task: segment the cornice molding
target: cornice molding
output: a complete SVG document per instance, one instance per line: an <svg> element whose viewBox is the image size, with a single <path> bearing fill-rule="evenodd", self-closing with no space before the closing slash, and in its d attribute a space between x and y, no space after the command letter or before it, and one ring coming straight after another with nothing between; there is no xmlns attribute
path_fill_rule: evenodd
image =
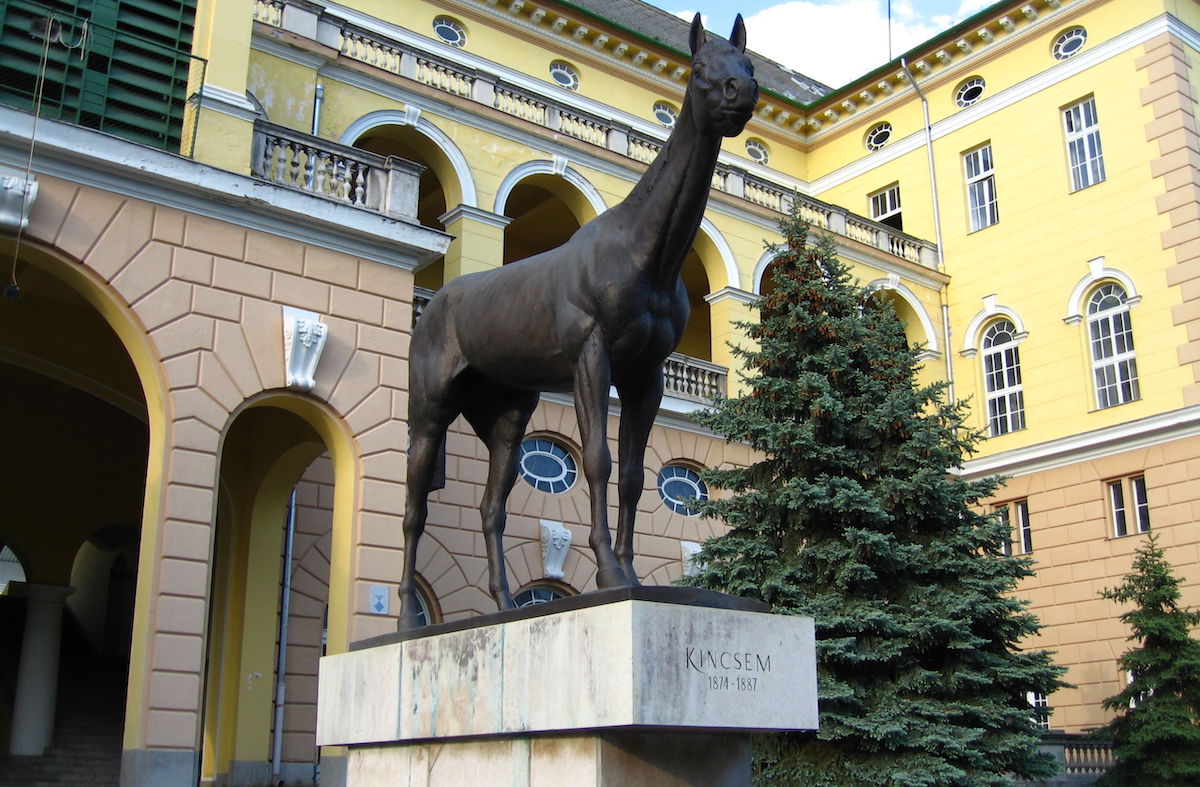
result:
<svg viewBox="0 0 1200 787"><path fill-rule="evenodd" d="M83 127L43 118L39 119L33 170L44 175L180 210L389 265L412 269L444 253L452 237L439 231L315 197L130 142ZM33 116L7 107L0 107L0 163L24 166L33 125Z"/></svg>
<svg viewBox="0 0 1200 787"><path fill-rule="evenodd" d="M1162 15L1096 46L1088 49L1039 73L932 124L931 131L935 141L1011 106L1166 32L1189 38L1183 35L1185 28L1195 40L1196 34L1172 16ZM812 193L822 193L876 169L925 146L925 135L923 126L907 136L828 174L811 181Z"/></svg>
<svg viewBox="0 0 1200 787"><path fill-rule="evenodd" d="M448 226L452 223L465 218L490 226L502 229L514 220L510 217L464 204L460 204L438 217L443 226Z"/></svg>
<svg viewBox="0 0 1200 787"><path fill-rule="evenodd" d="M243 120L252 122L261 116L254 104L244 96L210 83L203 83L200 92L200 108L208 109Z"/></svg>
<svg viewBox="0 0 1200 787"><path fill-rule="evenodd" d="M1087 431L1025 447L1000 452L965 462L959 473L969 480L991 475L1020 476L1097 459L1117 453L1149 447L1184 438L1200 435L1200 405L1194 405L1177 410L1098 429Z"/></svg>

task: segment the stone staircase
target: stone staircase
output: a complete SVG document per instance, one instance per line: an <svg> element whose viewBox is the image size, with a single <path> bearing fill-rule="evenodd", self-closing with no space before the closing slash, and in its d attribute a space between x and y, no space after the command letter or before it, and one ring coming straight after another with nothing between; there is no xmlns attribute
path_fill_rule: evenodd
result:
<svg viewBox="0 0 1200 787"><path fill-rule="evenodd" d="M115 787L119 784L125 693L125 668L98 665L86 656L71 658L68 654L82 652L71 647L64 624L64 660L61 668L57 711L53 741L42 757L9 757L0 761L0 787L60 787L67 784L76 787Z"/></svg>

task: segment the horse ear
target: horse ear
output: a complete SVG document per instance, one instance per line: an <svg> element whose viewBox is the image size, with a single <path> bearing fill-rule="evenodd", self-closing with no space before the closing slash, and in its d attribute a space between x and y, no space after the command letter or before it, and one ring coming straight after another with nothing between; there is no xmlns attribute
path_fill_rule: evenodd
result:
<svg viewBox="0 0 1200 787"><path fill-rule="evenodd" d="M695 55L700 46L705 42L705 33L701 19L701 15L697 12L694 17L690 32L689 40L691 53Z"/></svg>
<svg viewBox="0 0 1200 787"><path fill-rule="evenodd" d="M746 31L742 15L739 13L736 17L733 30L729 39L732 45L740 51L745 51L746 45Z"/></svg>

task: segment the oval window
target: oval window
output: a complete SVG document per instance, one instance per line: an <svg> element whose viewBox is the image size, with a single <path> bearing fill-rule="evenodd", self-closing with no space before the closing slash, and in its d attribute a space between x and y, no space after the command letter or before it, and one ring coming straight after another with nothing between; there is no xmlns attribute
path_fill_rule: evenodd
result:
<svg viewBox="0 0 1200 787"><path fill-rule="evenodd" d="M440 39L451 46L460 47L465 46L467 39L465 29L461 23L451 17L439 16L433 20L433 30Z"/></svg>
<svg viewBox="0 0 1200 787"><path fill-rule="evenodd" d="M868 151L875 151L881 149L891 138L893 131L892 125L886 121L875 126L867 132L864 141L865 146Z"/></svg>
<svg viewBox="0 0 1200 787"><path fill-rule="evenodd" d="M567 89L574 91L578 89L580 84L580 79L577 71L568 63L561 61L553 61L550 66L550 75L554 82Z"/></svg>
<svg viewBox="0 0 1200 787"><path fill-rule="evenodd" d="M961 83L956 90L955 95L955 102L958 107L964 108L977 102L981 97L985 88L985 82L982 77L975 76Z"/></svg>
<svg viewBox="0 0 1200 787"><path fill-rule="evenodd" d="M678 114L674 107L666 102L656 102L653 106L653 114L656 120L665 127L669 129L673 128L678 118Z"/></svg>
<svg viewBox="0 0 1200 787"><path fill-rule="evenodd" d="M769 149L765 142L755 138L746 140L745 147L748 157L757 163L766 165L769 161L770 156Z"/></svg>
<svg viewBox="0 0 1200 787"><path fill-rule="evenodd" d="M658 474L658 490L662 501L676 513L691 516L697 516L694 506L697 501L702 501L708 499L708 489L695 470L681 465L667 465Z"/></svg>
<svg viewBox="0 0 1200 787"><path fill-rule="evenodd" d="M518 461L518 470L521 477L528 483L541 491L557 494L569 490L574 484L577 474L577 465L572 455L562 446L556 442L545 438L530 438L522 442Z"/></svg>
<svg viewBox="0 0 1200 787"><path fill-rule="evenodd" d="M1056 60L1066 60L1078 52L1083 46L1087 38L1087 33L1085 29L1077 26L1064 31L1057 36L1052 47L1052 53Z"/></svg>

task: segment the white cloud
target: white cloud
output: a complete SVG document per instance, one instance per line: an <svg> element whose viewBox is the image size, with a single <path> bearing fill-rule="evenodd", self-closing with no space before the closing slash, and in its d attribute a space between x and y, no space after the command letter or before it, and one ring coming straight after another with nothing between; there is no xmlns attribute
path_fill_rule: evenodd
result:
<svg viewBox="0 0 1200 787"><path fill-rule="evenodd" d="M908 2L894 2L891 32L891 53L890 58L886 6L876 0L848 0L831 5L804 1L782 3L765 9L747 18L746 23L750 48L805 75L836 88L884 64L943 30L933 19L921 19ZM964 8L976 0L963 0Z"/></svg>

